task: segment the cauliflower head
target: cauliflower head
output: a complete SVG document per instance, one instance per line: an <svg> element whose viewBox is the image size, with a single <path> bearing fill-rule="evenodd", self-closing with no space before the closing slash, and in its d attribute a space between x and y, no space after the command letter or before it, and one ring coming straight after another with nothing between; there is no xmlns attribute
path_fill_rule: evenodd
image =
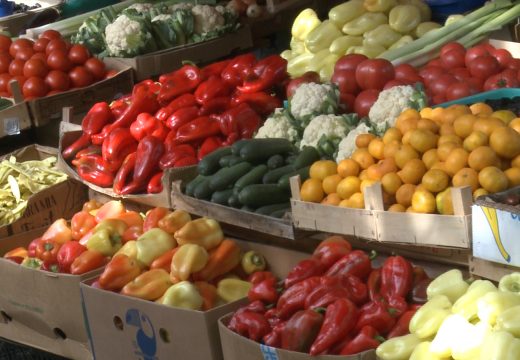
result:
<svg viewBox="0 0 520 360"><path fill-rule="evenodd" d="M172 16L168 14L160 14L152 18L151 22L154 23L152 22L164 21L168 21L172 19Z"/></svg>
<svg viewBox="0 0 520 360"><path fill-rule="evenodd" d="M144 13L142 14L149 12L153 6L153 4L147 3L137 3L129 6L127 9L133 9L137 11L139 13Z"/></svg>
<svg viewBox="0 0 520 360"><path fill-rule="evenodd" d="M389 89L384 90L379 94L378 98L369 111L369 120L378 134L382 134L389 127L394 126L397 118L405 109L410 108L410 100L416 90L411 86L395 86Z"/></svg>
<svg viewBox="0 0 520 360"><path fill-rule="evenodd" d="M355 142L358 135L363 134L369 133L371 129L364 123L360 123L357 127L349 132L347 136L343 138L339 144L338 148L338 152L336 158L336 162L340 162L342 160L350 157L356 148Z"/></svg>
<svg viewBox="0 0 520 360"><path fill-rule="evenodd" d="M330 115L320 115L313 118L303 132L303 137L300 143L300 148L307 146L312 146L318 149L318 145L322 137L329 138L338 138L342 139L346 135L349 130L349 128L343 116L334 115L328 114Z"/></svg>
<svg viewBox="0 0 520 360"><path fill-rule="evenodd" d="M225 19L221 12L218 11L215 7L208 5L196 5L191 8L192 13L194 17L194 30L196 34L203 34L217 29L225 25Z"/></svg>
<svg viewBox="0 0 520 360"><path fill-rule="evenodd" d="M276 109L274 114L267 118L262 127L260 128L254 138L284 138L294 143L298 140L299 137L297 129L293 126L289 117L290 115L286 114L284 109Z"/></svg>
<svg viewBox="0 0 520 360"><path fill-rule="evenodd" d="M108 52L110 56L123 57L132 57L147 52L156 50L156 45L151 34L144 23L130 18L124 14L118 17L113 23L108 25L105 29L105 34Z"/></svg>
<svg viewBox="0 0 520 360"><path fill-rule="evenodd" d="M304 122L309 118L315 115L322 114L334 114L337 110L339 106L339 94L336 87L329 84L306 83L299 85L290 100L290 110L293 116L297 119Z"/></svg>

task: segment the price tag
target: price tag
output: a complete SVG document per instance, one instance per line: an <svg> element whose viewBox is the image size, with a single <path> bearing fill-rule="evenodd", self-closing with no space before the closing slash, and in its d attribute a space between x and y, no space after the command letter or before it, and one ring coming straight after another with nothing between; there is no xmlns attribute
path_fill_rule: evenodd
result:
<svg viewBox="0 0 520 360"><path fill-rule="evenodd" d="M260 344L260 348L263 355L264 360L279 360L276 350L276 349L273 348L262 344Z"/></svg>
<svg viewBox="0 0 520 360"><path fill-rule="evenodd" d="M4 118L4 133L9 136L11 135L15 135L20 134L20 122L19 118L11 117L9 118Z"/></svg>

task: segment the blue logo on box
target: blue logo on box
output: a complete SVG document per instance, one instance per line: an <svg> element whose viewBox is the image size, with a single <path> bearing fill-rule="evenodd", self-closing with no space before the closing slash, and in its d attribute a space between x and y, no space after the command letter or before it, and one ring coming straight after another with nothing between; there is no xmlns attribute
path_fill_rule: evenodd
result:
<svg viewBox="0 0 520 360"><path fill-rule="evenodd" d="M125 316L125 321L127 325L135 327L137 329L134 342L133 343L136 350L135 354L139 356L144 360L157 360L156 354L157 352L157 345L155 331L151 322L148 316L136 309L129 309Z"/></svg>

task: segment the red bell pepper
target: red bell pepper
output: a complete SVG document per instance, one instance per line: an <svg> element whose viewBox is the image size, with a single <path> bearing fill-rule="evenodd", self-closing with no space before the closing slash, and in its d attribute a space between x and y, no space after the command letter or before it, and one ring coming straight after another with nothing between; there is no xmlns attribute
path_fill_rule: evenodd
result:
<svg viewBox="0 0 520 360"><path fill-rule="evenodd" d="M310 308L325 307L337 300L341 298L346 298L357 304L364 304L367 299L367 288L365 284L355 276L349 275L348 276L338 277L334 277L322 276L320 279L320 284L313 289L308 296L305 302L305 308Z"/></svg>
<svg viewBox="0 0 520 360"><path fill-rule="evenodd" d="M395 295L388 298L383 301L387 303L387 307L391 312L391 314L395 317L399 317L405 312L409 309L409 306L405 299L397 295Z"/></svg>
<svg viewBox="0 0 520 360"><path fill-rule="evenodd" d="M368 289L369 297L371 301L380 300L384 299L383 298L381 294L381 269L373 269L370 274L367 281L367 285Z"/></svg>
<svg viewBox="0 0 520 360"><path fill-rule="evenodd" d="M320 283L320 277L315 276L299 282L284 291L278 300L277 305L278 314L281 319L286 319L288 318L297 311L304 309L306 299L309 295Z"/></svg>
<svg viewBox="0 0 520 360"><path fill-rule="evenodd" d="M151 115L147 113L142 113L137 116L135 121L131 124L130 128L130 132L137 141L141 141L145 136L153 136L159 139L159 140L164 141L168 133L168 130L164 124Z"/></svg>
<svg viewBox="0 0 520 360"><path fill-rule="evenodd" d="M127 128L116 128L109 134L103 142L102 149L102 155L105 160L110 163L117 163L121 164L128 154L129 154L137 150L138 143L133 137L129 129Z"/></svg>
<svg viewBox="0 0 520 360"><path fill-rule="evenodd" d="M129 241L134 240L135 240L140 237L143 233L143 231L142 226L135 226L135 225L127 228L123 234L121 240L122 244L124 244Z"/></svg>
<svg viewBox="0 0 520 360"><path fill-rule="evenodd" d="M199 117L199 108L196 106L190 106L188 107L180 108L171 114L166 121L166 125L174 132L178 130L182 126Z"/></svg>
<svg viewBox="0 0 520 360"><path fill-rule="evenodd" d="M131 102L131 95L127 95L120 98L114 101L110 104L110 109L114 118L117 118L121 116L128 107L130 102Z"/></svg>
<svg viewBox="0 0 520 360"><path fill-rule="evenodd" d="M40 269L44 271L52 272L55 273L59 273L60 271L59 264L54 261L43 261L43 262Z"/></svg>
<svg viewBox="0 0 520 360"><path fill-rule="evenodd" d="M97 269L106 264L107 259L101 252L94 250L87 250L79 255L77 258L75 258L70 267L70 273L74 275L80 275L93 270Z"/></svg>
<svg viewBox="0 0 520 360"><path fill-rule="evenodd" d="M151 229L159 227L159 221L171 212L167 209L162 207L156 207L149 211L148 211L144 220L143 227L143 232L146 232Z"/></svg>
<svg viewBox="0 0 520 360"><path fill-rule="evenodd" d="M319 313L313 310L302 310L295 313L285 324L281 341L283 349L300 352L308 352L311 347L323 324L323 316Z"/></svg>
<svg viewBox="0 0 520 360"><path fill-rule="evenodd" d="M30 242L27 248L27 256L31 258L33 258L37 257L36 254L37 245L38 243L41 239L41 237L35 239Z"/></svg>
<svg viewBox="0 0 520 360"><path fill-rule="evenodd" d="M330 268L333 264L344 256L352 251L352 247L350 243L341 236L333 236L326 239L320 243L313 253L312 257L317 259L323 264L326 269Z"/></svg>
<svg viewBox="0 0 520 360"><path fill-rule="evenodd" d="M354 338L347 342L338 355L352 355L356 354L373 349L376 349L381 343L385 339L379 336L376 329L370 326L364 326L360 331Z"/></svg>
<svg viewBox="0 0 520 360"><path fill-rule="evenodd" d="M221 131L221 128L218 122L211 118L207 116L202 116L204 117L199 117L184 125L179 128L176 135L176 138L179 143L185 143L199 140L207 138L207 137L220 135Z"/></svg>
<svg viewBox="0 0 520 360"><path fill-rule="evenodd" d="M364 305L360 310L360 315L356 325L356 331L360 331L364 326L371 326L377 330L380 334L385 335L392 329L396 322L396 320L391 311L388 309L386 304L380 301L373 301Z"/></svg>
<svg viewBox="0 0 520 360"><path fill-rule="evenodd" d="M118 162L114 162L106 161L101 155L97 154L87 154L89 155L84 155L79 158L72 160L71 164L77 168L82 167L92 168L99 171L103 173L115 173L121 165L118 158Z"/></svg>
<svg viewBox="0 0 520 360"><path fill-rule="evenodd" d="M409 299L415 303L422 304L426 303L428 300L427 293L427 289L432 280L430 278L421 279L418 283L414 284Z"/></svg>
<svg viewBox="0 0 520 360"><path fill-rule="evenodd" d="M282 345L282 334L284 331L286 323L284 322L280 322L271 328L273 329L268 334L264 336L262 340L264 345L269 346L275 348L280 348Z"/></svg>
<svg viewBox="0 0 520 360"><path fill-rule="evenodd" d="M387 298L394 296L406 297L412 288L413 282L413 269L411 263L401 256L391 256L386 259L381 269L381 292L384 297Z"/></svg>
<svg viewBox="0 0 520 360"><path fill-rule="evenodd" d="M91 144L90 135L83 133L79 138L66 148L66 149L62 151L62 155L65 160L69 160L73 158L79 151L85 148Z"/></svg>
<svg viewBox="0 0 520 360"><path fill-rule="evenodd" d="M322 327L310 349L310 355L318 355L323 353L340 340L348 336L353 329L356 323L358 315L358 309L349 299L339 299L327 306L327 307Z"/></svg>
<svg viewBox="0 0 520 360"><path fill-rule="evenodd" d="M371 265L371 261L372 255L370 258L363 250L356 250L351 252L344 256L335 263L326 273L327 277L328 276L353 275L358 277L363 280L367 278L370 273L372 269Z"/></svg>
<svg viewBox="0 0 520 360"><path fill-rule="evenodd" d="M167 105L158 110L155 114L155 117L162 122L166 122L169 116L178 110L182 108L189 107L197 105L194 95L190 93L186 93L174 99Z"/></svg>
<svg viewBox="0 0 520 360"><path fill-rule="evenodd" d="M116 254L107 265L99 278L99 284L104 290L118 291L122 289L125 285L141 274L141 270L136 260L131 258L124 254Z"/></svg>
<svg viewBox="0 0 520 360"><path fill-rule="evenodd" d="M278 317L278 313L275 307L272 307L265 312L265 315L271 327L273 327L282 322L284 322Z"/></svg>
<svg viewBox="0 0 520 360"><path fill-rule="evenodd" d="M220 115L213 116L213 118L217 119L220 126L221 133L228 137L233 134L237 134L241 138L247 139L252 137L259 127L261 123L261 118L248 104L242 103L236 107L232 108Z"/></svg>
<svg viewBox="0 0 520 360"><path fill-rule="evenodd" d="M278 55L273 55L263 59L256 64L253 69L256 79L244 81L243 85L236 88L243 93L254 93L266 90L284 81L287 76L287 61Z"/></svg>
<svg viewBox="0 0 520 360"><path fill-rule="evenodd" d="M230 101L229 96L223 96L219 97L213 98L205 102L201 107L199 111L199 116L202 116L214 114L219 114L229 109L230 107Z"/></svg>
<svg viewBox="0 0 520 360"><path fill-rule="evenodd" d="M282 108L282 101L277 97L269 94L265 92L261 91L262 92L250 93L238 93L232 98L231 103L232 106L238 106L239 104L246 103L256 112L262 116L267 116L273 113L276 108Z"/></svg>
<svg viewBox="0 0 520 360"><path fill-rule="evenodd" d="M113 189L116 194L122 194L125 187L131 180L135 166L136 158L136 152L132 152L126 156L113 181Z"/></svg>
<svg viewBox="0 0 520 360"><path fill-rule="evenodd" d="M413 310L409 310L403 313L399 318L397 322L390 332L388 333L387 338L389 339L395 337L406 335L409 333L409 324L411 320L411 319L415 314L417 310L417 309Z"/></svg>
<svg viewBox="0 0 520 360"><path fill-rule="evenodd" d="M112 186L114 180L114 176L112 173L101 171L97 169L86 166L78 166L77 169L78 176L83 180L91 183L100 187L106 188Z"/></svg>
<svg viewBox="0 0 520 360"><path fill-rule="evenodd" d="M259 271L252 273L248 278L248 283L249 281L253 285L268 279L274 279L276 282L276 278L272 272L268 271Z"/></svg>
<svg viewBox="0 0 520 360"><path fill-rule="evenodd" d="M206 138L200 147L198 151L197 158L200 161L203 157L223 146L223 142L220 138L213 136L214 137L210 137Z"/></svg>
<svg viewBox="0 0 520 360"><path fill-rule="evenodd" d="M157 97L160 104L164 105L167 104L175 98L180 95L191 92L201 83L203 79L199 68L192 65L184 65L179 69L169 74L163 75L159 78L159 82L163 84L163 85Z"/></svg>
<svg viewBox="0 0 520 360"><path fill-rule="evenodd" d="M225 60L217 62L216 62L206 66L201 69L201 74L204 79L206 79L210 77L211 76L221 76L222 73L225 68L230 64L232 60Z"/></svg>
<svg viewBox="0 0 520 360"><path fill-rule="evenodd" d="M161 158L159 162L159 167L163 170L169 168L174 167L177 162L184 158L195 158L196 154L195 149L191 145L187 144L181 144L177 146L174 146L168 149L168 144L166 144L166 148L165 153Z"/></svg>
<svg viewBox="0 0 520 360"><path fill-rule="evenodd" d="M25 259L24 257L18 256L9 256L5 257L4 255L4 259L5 259L9 261L13 262L17 264L21 264Z"/></svg>
<svg viewBox="0 0 520 360"><path fill-rule="evenodd" d="M169 250L162 255L157 258L151 263L150 268L151 269L163 269L168 272L172 271L171 270L171 265L172 259L175 254L179 249L181 247L177 247L170 250Z"/></svg>
<svg viewBox="0 0 520 360"><path fill-rule="evenodd" d="M97 225L97 221L93 215L86 211L81 211L72 216L71 222L72 238L75 240L79 240L89 231Z"/></svg>
<svg viewBox="0 0 520 360"><path fill-rule="evenodd" d="M44 240L43 239L37 242L36 249L36 257L45 262L50 262L55 263L57 260L57 255L60 248L60 244L55 241L51 239Z"/></svg>
<svg viewBox="0 0 520 360"><path fill-rule="evenodd" d="M298 283L310 277L319 276L323 274L325 269L322 264L318 260L311 258L300 261L290 272L289 272L284 282L285 288L289 288Z"/></svg>
<svg viewBox="0 0 520 360"><path fill-rule="evenodd" d="M235 87L243 83L244 80L249 77L252 72L253 65L256 63L256 59L255 54L249 53L248 54L240 55L231 60L229 64L222 70L221 75L222 79L231 86Z"/></svg>
<svg viewBox="0 0 520 360"><path fill-rule="evenodd" d="M174 167L183 167L195 165L198 163L197 158L189 156L185 157L184 157L175 162Z"/></svg>
<svg viewBox="0 0 520 360"><path fill-rule="evenodd" d="M75 259L88 249L76 241L69 241L61 246L57 254L57 262L61 271L66 273L70 273L70 268Z"/></svg>
<svg viewBox="0 0 520 360"><path fill-rule="evenodd" d="M163 142L159 139L153 136L145 136L140 142L137 148L135 166L133 176L133 182L140 184L146 184L154 173L159 167L159 161L163 155L165 148Z"/></svg>
<svg viewBox="0 0 520 360"><path fill-rule="evenodd" d="M94 155L101 155L101 147L96 145L91 145L86 148L83 149L76 153L75 157L76 159L80 159L85 156Z"/></svg>
<svg viewBox="0 0 520 360"><path fill-rule="evenodd" d="M224 80L217 76L211 76L206 80L199 84L194 94L197 102L202 105L206 104L210 100L215 98L222 97L230 95L231 91L231 87Z"/></svg>
<svg viewBox="0 0 520 360"><path fill-rule="evenodd" d="M270 326L267 320L263 314L257 312L249 311L244 311L237 314L233 317L234 319L233 331L254 341L259 341L266 335L270 332Z"/></svg>
<svg viewBox="0 0 520 360"><path fill-rule="evenodd" d="M280 292L277 286L277 282L275 278L270 278L259 282L252 285L248 293L248 298L251 302L258 300L262 301L267 304L276 303L279 297Z"/></svg>
<svg viewBox="0 0 520 360"><path fill-rule="evenodd" d="M147 193L150 194L155 194L159 193L163 190L163 186L162 182L163 172L161 171L152 176L147 186Z"/></svg>

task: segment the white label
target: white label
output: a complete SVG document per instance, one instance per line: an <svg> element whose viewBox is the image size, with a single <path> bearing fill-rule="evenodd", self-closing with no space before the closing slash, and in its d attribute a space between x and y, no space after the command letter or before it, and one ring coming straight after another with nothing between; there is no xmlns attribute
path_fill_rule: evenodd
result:
<svg viewBox="0 0 520 360"><path fill-rule="evenodd" d="M20 123L19 118L16 118L13 117L9 118L4 118L4 133L9 136L10 135L15 135L20 134Z"/></svg>
<svg viewBox="0 0 520 360"><path fill-rule="evenodd" d="M276 349L273 348L262 344L260 344L260 348L264 358L264 360L279 360L276 350Z"/></svg>

